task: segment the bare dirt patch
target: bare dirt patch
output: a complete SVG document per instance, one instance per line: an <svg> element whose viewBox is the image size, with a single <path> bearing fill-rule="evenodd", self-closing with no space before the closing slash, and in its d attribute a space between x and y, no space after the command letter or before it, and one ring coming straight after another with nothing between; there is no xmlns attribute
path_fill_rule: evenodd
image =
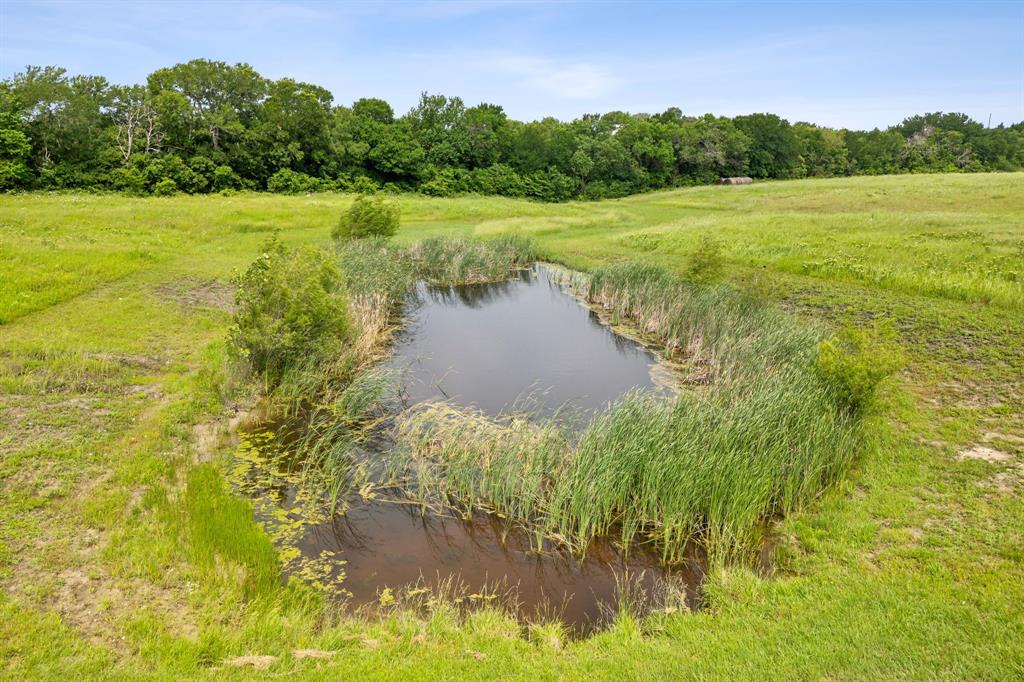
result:
<svg viewBox="0 0 1024 682"><path fill-rule="evenodd" d="M311 649L297 649L292 651L293 658L298 659L329 659L334 657L338 653L334 651Z"/></svg>
<svg viewBox="0 0 1024 682"><path fill-rule="evenodd" d="M198 635L198 625L186 606L187 595L140 578L116 578L96 559L110 540L100 529L87 528L72 536L46 537L36 542L32 555L45 556L54 545L61 545L67 566L55 572L51 566L34 558L26 558L11 567L11 576L0 585L2 590L16 600L32 604L37 608L58 613L64 621L91 643L108 647L119 657L129 656L130 650L123 636L123 627L145 609L159 613L164 622L182 637L194 640Z"/></svg>
<svg viewBox="0 0 1024 682"><path fill-rule="evenodd" d="M998 441L1003 441L1019 445L1024 445L1024 437L1013 434L1008 434L995 431L988 431L983 436L983 440L987 442Z"/></svg>
<svg viewBox="0 0 1024 682"><path fill-rule="evenodd" d="M987 446L976 445L960 451L956 458L961 461L968 460L982 460L991 463L996 463L1008 461L1013 457L1010 454Z"/></svg>
<svg viewBox="0 0 1024 682"><path fill-rule="evenodd" d="M253 418L253 412L236 407L233 413L228 416L197 424L193 427L193 439L196 461L201 462L210 461L216 451L238 444L238 429Z"/></svg>
<svg viewBox="0 0 1024 682"><path fill-rule="evenodd" d="M110 363L133 369L155 371L161 369L166 362L159 357L141 354L127 354L119 353L99 352L97 353L87 353L86 356Z"/></svg>
<svg viewBox="0 0 1024 682"><path fill-rule="evenodd" d="M250 666L257 670L264 670L270 667L273 663L277 661L277 656L269 655L247 655L225 660L224 664L233 667L245 667Z"/></svg>
<svg viewBox="0 0 1024 682"><path fill-rule="evenodd" d="M155 287L157 295L165 299L174 301L188 311L193 312L205 309L211 309L232 312L234 305L234 289L227 283L214 279L203 279L195 277L183 277Z"/></svg>

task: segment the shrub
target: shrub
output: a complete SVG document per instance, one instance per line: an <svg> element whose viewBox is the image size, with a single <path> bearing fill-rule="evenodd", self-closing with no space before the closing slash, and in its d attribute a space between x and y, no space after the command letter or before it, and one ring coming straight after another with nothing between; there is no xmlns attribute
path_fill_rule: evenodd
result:
<svg viewBox="0 0 1024 682"><path fill-rule="evenodd" d="M332 237L339 240L346 239L372 237L391 237L397 232L400 221L400 212L398 206L379 195L358 195L346 212L342 216L338 224L332 232Z"/></svg>
<svg viewBox="0 0 1024 682"><path fill-rule="evenodd" d="M215 191L236 190L242 186L242 179L230 166L224 165L217 166L213 174L212 184Z"/></svg>
<svg viewBox="0 0 1024 682"><path fill-rule="evenodd" d="M205 191L207 184L206 178L186 165L182 159L174 154L162 154L158 156L141 157L133 163L138 163L146 183L150 190L157 194L166 193L169 187L165 182L162 191L157 191L157 185L167 179L174 181L174 191L182 191L190 193Z"/></svg>
<svg viewBox="0 0 1024 682"><path fill-rule="evenodd" d="M563 201L571 198L574 190L574 181L556 169L552 168L545 171L538 171L523 178L523 184L525 195L529 197L551 202Z"/></svg>
<svg viewBox="0 0 1024 682"><path fill-rule="evenodd" d="M211 188L215 173L218 166L208 158L203 156L193 156L188 163L188 167L191 172L189 177L194 186L185 189L191 193L207 191Z"/></svg>
<svg viewBox="0 0 1024 682"><path fill-rule="evenodd" d="M325 251L310 249L289 250L275 240L266 246L263 253L236 281L237 287L236 298L237 310L230 333L233 355L244 359L272 385L278 384L288 370L300 364L308 365L320 358L327 358L339 354L352 329L349 319L346 293L342 273L335 259Z"/></svg>
<svg viewBox="0 0 1024 682"><path fill-rule="evenodd" d="M118 191L122 191L134 194L140 194L144 193L145 187L145 179L140 171L134 167L124 167L114 169L110 175L112 188Z"/></svg>
<svg viewBox="0 0 1024 682"><path fill-rule="evenodd" d="M485 194L496 194L513 197L519 197L525 194L522 177L512 168L505 164L495 164L489 167L476 169L471 172L470 185L475 191Z"/></svg>
<svg viewBox="0 0 1024 682"><path fill-rule="evenodd" d="M722 247L718 239L711 235L705 234L700 237L696 250L690 256L685 278L692 282L704 284L713 283L721 278L723 268Z"/></svg>
<svg viewBox="0 0 1024 682"><path fill-rule="evenodd" d="M178 190L178 186L174 180L170 178L164 178L153 184L153 194L160 196L170 196L176 194Z"/></svg>
<svg viewBox="0 0 1024 682"><path fill-rule="evenodd" d="M814 367L817 373L831 389L839 405L854 413L862 413L869 410L875 402L879 385L903 366L903 359L898 346L893 339L895 334L891 328L879 326L864 329L847 322L836 334L820 343Z"/></svg>
<svg viewBox="0 0 1024 682"><path fill-rule="evenodd" d="M321 180L303 173L284 168L278 171L269 178L267 185L268 191L277 193L290 194L298 194L318 191L322 189Z"/></svg>
<svg viewBox="0 0 1024 682"><path fill-rule="evenodd" d="M372 179L364 175L360 175L351 180L347 185L346 189L351 192L359 194L369 194L377 192L380 188L379 184Z"/></svg>
<svg viewBox="0 0 1024 682"><path fill-rule="evenodd" d="M430 179L420 184L418 189L422 193L430 196L443 197L449 197L458 193L458 183L454 169L450 168L442 168L430 167L429 171Z"/></svg>

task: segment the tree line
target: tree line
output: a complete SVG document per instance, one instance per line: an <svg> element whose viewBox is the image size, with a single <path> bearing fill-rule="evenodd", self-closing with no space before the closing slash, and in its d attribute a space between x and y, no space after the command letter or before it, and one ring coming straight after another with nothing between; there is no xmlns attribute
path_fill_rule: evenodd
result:
<svg viewBox="0 0 1024 682"><path fill-rule="evenodd" d="M989 128L959 112L916 115L884 130L859 131L829 128L763 113L732 117L685 115L676 107L657 114L593 113L567 123L551 118L530 122L511 120L498 104L467 105L458 97L423 93L417 106L399 117L385 100L363 97L349 106L334 105L332 94L322 87L290 79L268 80L248 65L198 59L152 72L144 85L113 85L101 76L70 75L60 67L30 67L0 83L0 190L85 188L159 194L252 190L294 193L329 190L371 192L380 189L443 196L474 192L553 201L616 197L649 190L714 182L719 177L743 175L766 179L923 172L1011 171L1024 169L1024 122Z"/></svg>

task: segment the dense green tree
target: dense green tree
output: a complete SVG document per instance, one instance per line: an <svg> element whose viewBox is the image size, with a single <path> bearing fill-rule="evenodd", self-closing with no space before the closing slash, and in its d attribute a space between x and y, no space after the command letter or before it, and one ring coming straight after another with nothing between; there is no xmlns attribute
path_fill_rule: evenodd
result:
<svg viewBox="0 0 1024 682"><path fill-rule="evenodd" d="M464 161L468 169L490 166L508 156L510 139L509 120L501 106L485 103L466 109L462 121L465 139Z"/></svg>
<svg viewBox="0 0 1024 682"><path fill-rule="evenodd" d="M395 124L380 127L376 132L367 156L373 170L384 179L399 182L412 182L418 177L423 167L426 156L423 148L405 124Z"/></svg>
<svg viewBox="0 0 1024 682"><path fill-rule="evenodd" d="M750 175L756 178L791 178L799 174L800 164L800 147L799 142L788 121L773 114L758 113L734 118L735 125L750 138L749 157L748 163Z"/></svg>
<svg viewBox="0 0 1024 682"><path fill-rule="evenodd" d="M709 114L691 122L683 123L674 128L673 138L679 174L690 182L709 183L720 177L744 176L748 170L748 154L750 139L727 118L717 118Z"/></svg>
<svg viewBox="0 0 1024 682"><path fill-rule="evenodd" d="M356 101L352 107L352 112L357 116L380 123L387 124L394 122L394 112L392 107L384 100L373 98L363 98Z"/></svg>
<svg viewBox="0 0 1024 682"><path fill-rule="evenodd" d="M420 103L404 117L413 135L424 151L427 162L439 166L454 166L462 164L468 157L469 141L464 122L465 106L461 98L455 97L449 98L443 95L430 95L425 92L421 94Z"/></svg>
<svg viewBox="0 0 1024 682"><path fill-rule="evenodd" d="M846 174L849 168L848 152L842 131L819 127L808 123L798 123L793 126L793 130L799 142L801 165L797 175L812 177L828 177Z"/></svg>
<svg viewBox="0 0 1024 682"><path fill-rule="evenodd" d="M267 81L246 63L230 65L225 62L197 59L189 62L158 70L148 77L148 87L154 95L163 92L178 92L187 99L191 107L189 134L193 145L207 144L215 151L241 136L247 125L255 118L267 92Z"/></svg>
<svg viewBox="0 0 1024 682"><path fill-rule="evenodd" d="M657 114L618 112L585 115L569 123L552 118L529 122L512 121L498 104L468 106L458 97L423 93L417 105L399 119L382 99L362 98L347 106L334 106L331 93L318 86L289 79L268 80L247 65L199 59L155 71L144 85L110 85L103 77L71 76L59 67L31 67L0 83L0 190L61 187L111 188L132 193L204 192L262 188L280 192L414 190L438 196L472 192L559 201L577 196L596 199L667 187L712 182L719 177L748 174L764 179L909 172L1016 170L1024 169L1024 123L989 128L961 113L932 112L908 118L889 129L868 131L835 130L806 123L792 125L772 113L736 117L688 116L676 107Z"/></svg>
<svg viewBox="0 0 1024 682"><path fill-rule="evenodd" d="M22 120L20 103L8 84L4 83L0 85L0 190L6 190L27 187L32 179L30 161L32 150L32 142L25 130Z"/></svg>
<svg viewBox="0 0 1024 682"><path fill-rule="evenodd" d="M26 71L15 76L12 82L12 89L19 99L24 116L25 131L32 141L33 166L43 186L102 185L117 153L109 146L106 132L110 122L104 111L110 102L110 89L106 80L100 77L81 76L67 77L65 69L54 67L29 67Z"/></svg>
<svg viewBox="0 0 1024 682"><path fill-rule="evenodd" d="M845 131L844 139L848 152L851 173L874 175L895 173L899 171L899 156L905 141L899 132L892 130L883 131L875 129L871 131Z"/></svg>

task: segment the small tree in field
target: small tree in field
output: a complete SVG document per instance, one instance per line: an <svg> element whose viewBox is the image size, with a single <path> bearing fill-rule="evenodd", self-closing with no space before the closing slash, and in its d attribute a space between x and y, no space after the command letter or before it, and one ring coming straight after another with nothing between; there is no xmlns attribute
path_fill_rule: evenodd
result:
<svg viewBox="0 0 1024 682"><path fill-rule="evenodd" d="M380 195L358 195L347 211L343 213L339 222L332 232L332 238L341 240L370 237L391 237L397 232L400 221L399 207L394 203L386 200Z"/></svg>

